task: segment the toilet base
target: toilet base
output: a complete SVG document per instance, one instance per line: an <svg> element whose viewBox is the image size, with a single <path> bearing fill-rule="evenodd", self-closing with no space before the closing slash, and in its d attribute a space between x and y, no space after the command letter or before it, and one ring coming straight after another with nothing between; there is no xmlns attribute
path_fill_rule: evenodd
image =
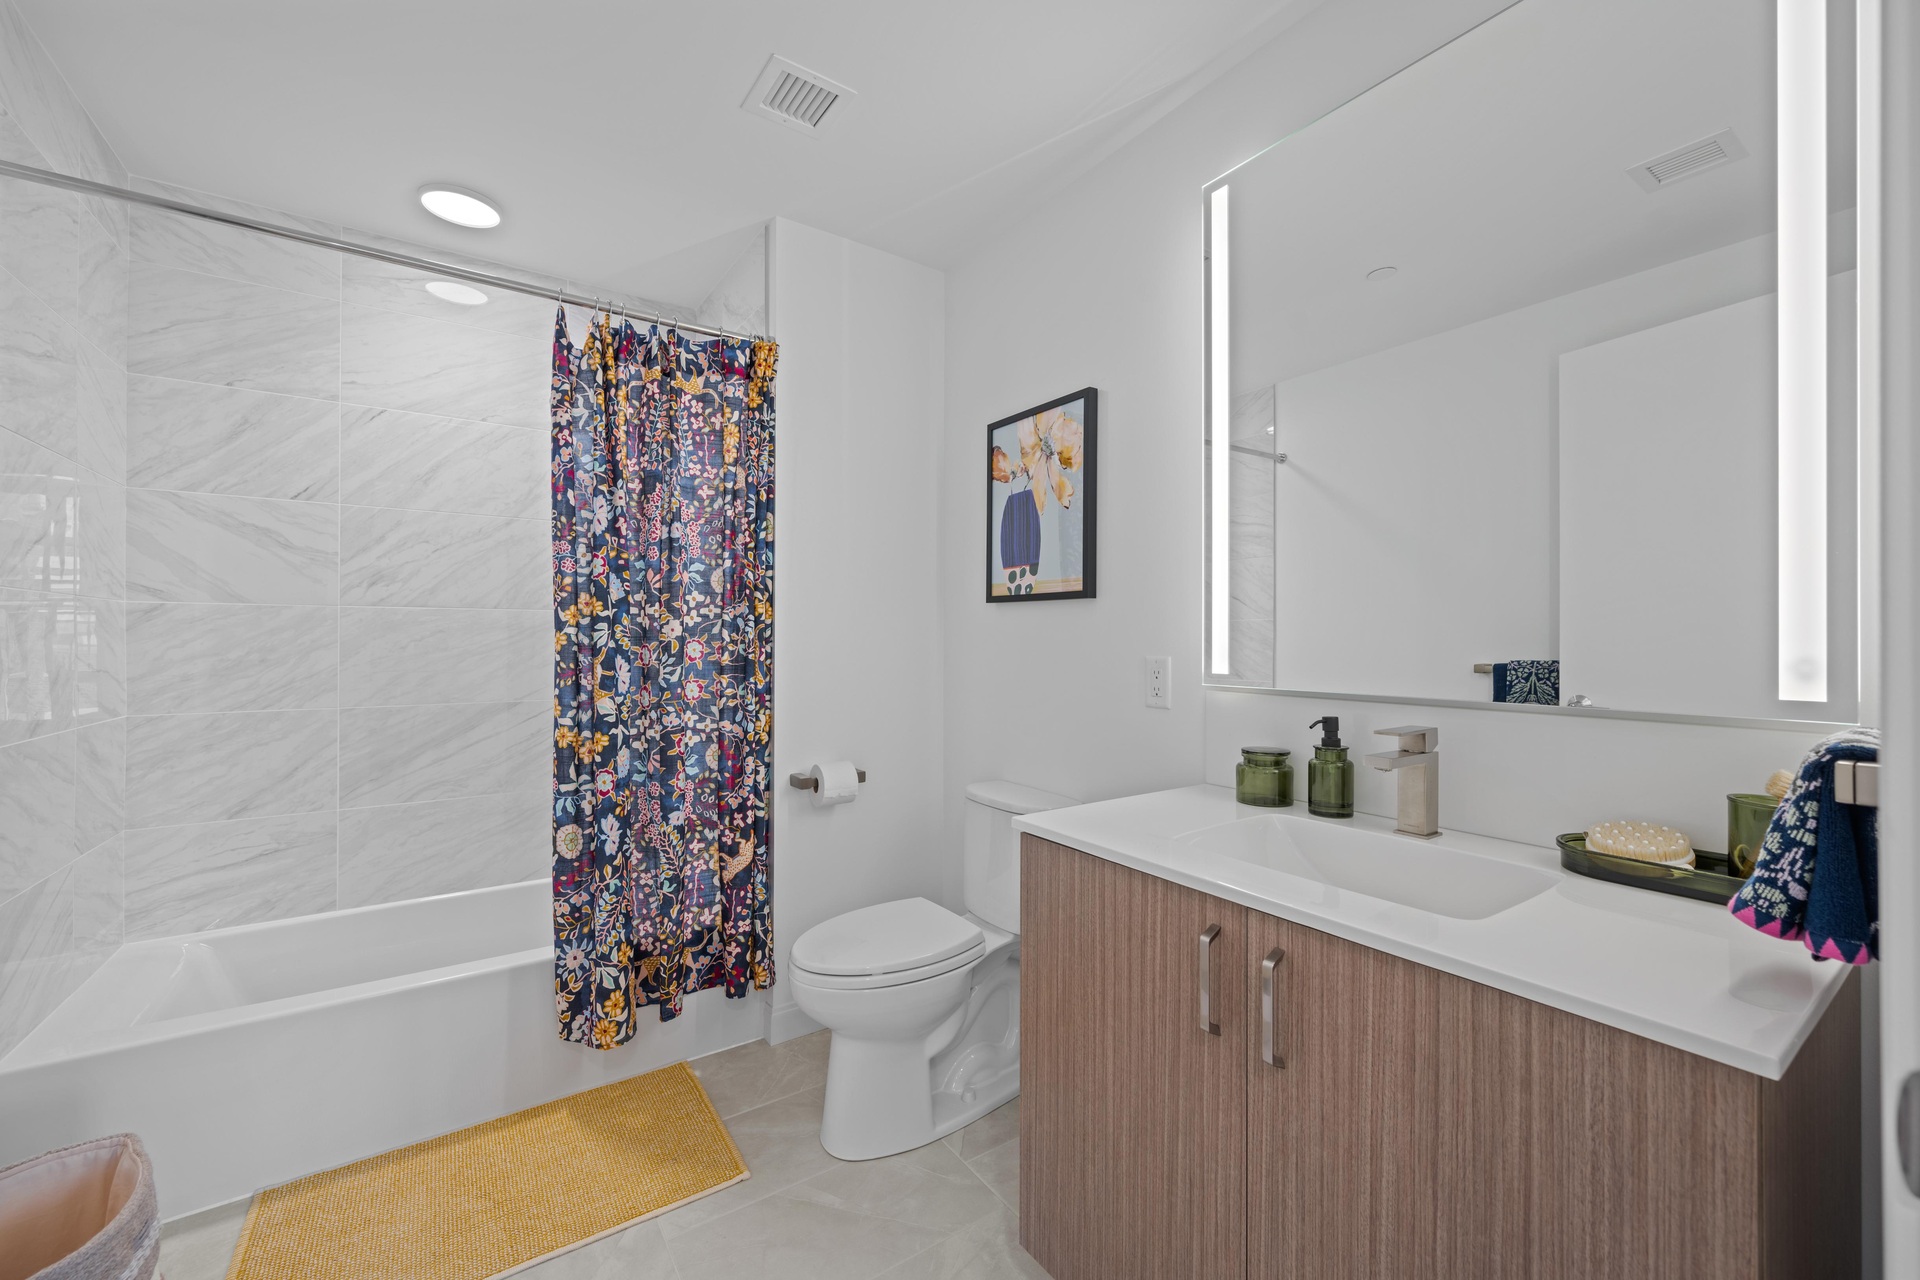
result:
<svg viewBox="0 0 1920 1280"><path fill-rule="evenodd" d="M877 1159L926 1145L975 1121L1018 1095L1018 941L1002 933L1003 943L990 949L977 968L965 1003L925 1037L907 1041L866 1039L837 1029L833 1030L820 1141L829 1154L846 1161Z"/></svg>

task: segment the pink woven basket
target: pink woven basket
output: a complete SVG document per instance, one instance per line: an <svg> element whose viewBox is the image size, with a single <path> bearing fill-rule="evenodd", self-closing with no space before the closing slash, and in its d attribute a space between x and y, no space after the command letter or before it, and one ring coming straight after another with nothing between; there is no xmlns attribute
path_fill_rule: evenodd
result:
<svg viewBox="0 0 1920 1280"><path fill-rule="evenodd" d="M121 1134L57 1150L0 1170L0 1280L156 1280L160 1227L151 1163L137 1136Z"/></svg>

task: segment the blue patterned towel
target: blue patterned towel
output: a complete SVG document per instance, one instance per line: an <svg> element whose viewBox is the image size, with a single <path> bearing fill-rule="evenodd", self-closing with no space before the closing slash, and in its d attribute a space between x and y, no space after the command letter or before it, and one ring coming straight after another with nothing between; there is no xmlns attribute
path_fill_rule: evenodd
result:
<svg viewBox="0 0 1920 1280"><path fill-rule="evenodd" d="M1555 660L1517 660L1493 665L1493 702L1559 705L1559 662Z"/></svg>
<svg viewBox="0 0 1920 1280"><path fill-rule="evenodd" d="M1839 761L1877 761L1879 731L1863 727L1844 731L1816 744L1803 762L1787 796L1771 820L1751 877L1729 904L1730 911L1744 923L1771 936L1801 940L1816 957L1864 965L1877 957L1877 811L1873 807L1843 804L1834 797L1834 764Z"/></svg>

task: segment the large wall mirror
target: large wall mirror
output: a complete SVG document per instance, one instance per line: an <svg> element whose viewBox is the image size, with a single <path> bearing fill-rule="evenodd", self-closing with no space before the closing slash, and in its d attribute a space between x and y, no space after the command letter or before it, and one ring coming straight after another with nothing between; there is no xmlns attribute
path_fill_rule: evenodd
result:
<svg viewBox="0 0 1920 1280"><path fill-rule="evenodd" d="M1402 700L1599 708L1668 716L1853 723L1874 692L1876 510L1873 432L1860 429L1855 54L1851 0L1524 0L1206 187L1206 678L1210 684Z"/></svg>

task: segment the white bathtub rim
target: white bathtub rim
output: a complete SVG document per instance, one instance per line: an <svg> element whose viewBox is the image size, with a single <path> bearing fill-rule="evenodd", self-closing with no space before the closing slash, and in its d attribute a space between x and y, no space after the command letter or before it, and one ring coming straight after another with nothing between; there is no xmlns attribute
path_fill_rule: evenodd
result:
<svg viewBox="0 0 1920 1280"><path fill-rule="evenodd" d="M0 1085L12 1074L56 1063L76 1062L138 1046L147 1046L243 1023L269 1022L306 1012L372 999L399 989L430 987L520 965L551 964L553 951L551 945L496 954L445 966L380 977L367 981L198 1013L148 1024L102 1030L97 1040L71 1041L41 1050L32 1032L0 1060ZM425 903L503 894L545 881L532 880L366 906L125 943L106 961L106 965L130 949L162 951L185 944L250 935L304 921L393 912ZM52 1023L68 1001L86 998L84 983L41 1024Z"/></svg>
<svg viewBox="0 0 1920 1280"><path fill-rule="evenodd" d="M10 1075L52 1064L74 1063L136 1047L151 1046L236 1025L273 1022L307 1013L360 1002L403 989L431 988L507 968L551 964L552 947L542 947L349 985L174 1018L159 1022L105 1032L101 1041L22 1056L20 1051L34 1048L31 1035L0 1061L0 1088Z"/></svg>
<svg viewBox="0 0 1920 1280"><path fill-rule="evenodd" d="M524 892L527 886L536 884L551 887L547 878L533 878L525 880L445 893L351 907L183 933L141 939L123 944L114 954L128 949L244 937L311 921L332 920L353 917L369 917L420 909L423 905L446 903L458 900L477 900L492 896L502 896L516 890Z"/></svg>

